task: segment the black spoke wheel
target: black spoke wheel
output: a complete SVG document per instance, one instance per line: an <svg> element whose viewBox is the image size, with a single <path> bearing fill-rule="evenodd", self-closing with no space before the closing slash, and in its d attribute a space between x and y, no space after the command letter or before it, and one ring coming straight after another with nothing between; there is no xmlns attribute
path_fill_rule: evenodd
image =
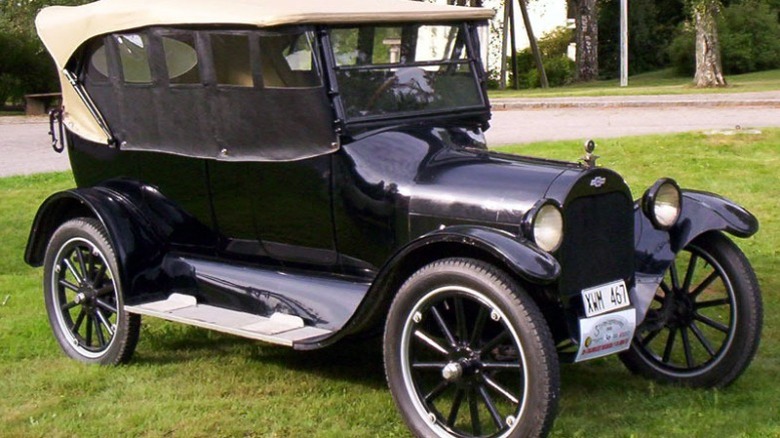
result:
<svg viewBox="0 0 780 438"><path fill-rule="evenodd" d="M512 280L502 272L485 263L468 259L447 259L424 266L402 286L390 309L384 340L385 364L389 385L397 406L408 425L419 436L458 437L512 437L545 435L553 422L559 391L559 374L557 357L548 327L533 300Z"/></svg>
<svg viewBox="0 0 780 438"><path fill-rule="evenodd" d="M136 345L140 327L140 317L124 312L122 293L114 251L101 225L93 219L74 219L65 223L56 230L51 239L45 256L44 285L45 301L50 323L55 337L67 355L80 361L107 364L116 364L128 361Z"/></svg>
<svg viewBox="0 0 780 438"><path fill-rule="evenodd" d="M657 291L644 322L639 326L630 349L620 357L630 370L660 381L699 387L721 387L729 384L743 372L754 356L759 343L762 320L762 306L759 288L755 275L744 254L727 238L719 233L708 233L696 239L678 254Z"/></svg>

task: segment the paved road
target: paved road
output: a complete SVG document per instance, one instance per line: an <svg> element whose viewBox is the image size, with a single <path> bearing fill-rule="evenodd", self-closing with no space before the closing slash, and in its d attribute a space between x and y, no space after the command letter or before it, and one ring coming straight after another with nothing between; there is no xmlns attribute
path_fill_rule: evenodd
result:
<svg viewBox="0 0 780 438"><path fill-rule="evenodd" d="M552 140L578 140L606 138L648 134L733 129L738 125L743 128L780 127L780 107L698 107L676 106L678 107L578 108L559 108L501 111L494 111L490 128L486 133L488 145L495 145Z"/></svg>
<svg viewBox="0 0 780 438"><path fill-rule="evenodd" d="M572 106L572 99L565 100L565 104L553 105L555 101L549 99L546 107L538 106L535 100L506 100L493 105L507 104L508 110L494 112L490 130L486 133L489 145L496 145L551 140L583 140L657 133L667 133L708 130L731 129L738 125L744 128L753 127L780 127L780 104L766 103L766 99L756 102L756 106L745 106L750 100L746 99L732 105L724 99L702 103L698 102L680 104L652 97L633 97L632 104L613 99L583 98L573 101L581 106ZM41 117L32 119L0 117L0 177L5 176L68 169L67 154L55 154L49 145L47 121ZM775 92L760 96L776 99Z"/></svg>
<svg viewBox="0 0 780 438"><path fill-rule="evenodd" d="M49 128L47 119L41 118L0 117L0 173L0 177L23 174L28 174L69 169L69 164L66 153L58 154L51 149L48 133Z"/></svg>

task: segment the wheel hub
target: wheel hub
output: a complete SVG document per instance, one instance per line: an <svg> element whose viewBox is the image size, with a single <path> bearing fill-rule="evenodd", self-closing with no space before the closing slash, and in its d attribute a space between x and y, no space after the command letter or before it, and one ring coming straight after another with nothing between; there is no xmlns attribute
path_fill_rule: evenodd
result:
<svg viewBox="0 0 780 438"><path fill-rule="evenodd" d="M683 292L676 291L671 304L672 306L670 317L670 325L676 327L683 327L688 326L693 322L695 311L695 307L693 302L687 294Z"/></svg>
<svg viewBox="0 0 780 438"><path fill-rule="evenodd" d="M458 362L449 362L442 370L442 377L449 382L453 382L458 381L462 377L463 373L463 366Z"/></svg>

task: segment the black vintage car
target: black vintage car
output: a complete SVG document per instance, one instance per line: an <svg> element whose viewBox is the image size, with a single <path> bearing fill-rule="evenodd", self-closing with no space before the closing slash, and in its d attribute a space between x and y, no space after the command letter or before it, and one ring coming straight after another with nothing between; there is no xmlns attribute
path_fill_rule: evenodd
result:
<svg viewBox="0 0 780 438"><path fill-rule="evenodd" d="M38 17L38 31L61 71L65 108L51 116L55 148L67 147L78 188L54 194L42 204L33 224L24 260L44 269L44 296L53 333L67 356L88 363L117 364L129 361L138 340L142 314L305 350L322 348L361 335L383 332L386 373L392 395L409 428L419 436L460 437L543 436L552 424L559 395L559 361L581 361L617 353L630 370L660 381L700 387L726 386L745 370L758 348L762 317L759 286L747 259L726 234L747 238L758 230L757 220L743 208L715 194L680 189L672 179L660 179L636 201L620 175L596 165L591 144L580 162L561 162L491 152L483 140L490 116L482 54L489 10L397 1L349 0L336 2L248 0L226 4L204 0L101 1L76 8L45 8Z"/></svg>

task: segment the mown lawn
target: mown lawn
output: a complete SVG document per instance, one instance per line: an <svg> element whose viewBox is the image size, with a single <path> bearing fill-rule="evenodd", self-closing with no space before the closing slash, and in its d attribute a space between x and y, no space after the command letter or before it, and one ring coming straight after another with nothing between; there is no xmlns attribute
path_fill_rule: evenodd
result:
<svg viewBox="0 0 780 438"><path fill-rule="evenodd" d="M34 210L49 193L74 185L68 173L0 179L0 241L5 247L0 260L0 436L274 436L278 437L409 436L394 407L384 380L380 347L376 341L344 344L324 351L304 353L146 318L136 356L129 365L118 367L83 366L64 357L52 338L44 310L40 284L41 270L27 267L21 259ZM561 408L551 435L558 437L720 437L731 436L780 437L780 417L777 400L780 396L780 320L780 269L777 262L780 245L780 225L777 218L780 195L780 129L756 135L710 137L698 134L611 139L599 143L600 164L620 171L638 195L659 176L673 175L682 186L714 191L741 202L759 217L762 229L756 237L738 242L754 264L764 292L765 329L759 354L744 376L728 389L704 391L658 385L628 373L615 357L563 367ZM572 159L582 155L580 142L556 142L504 148L517 153Z"/></svg>
<svg viewBox="0 0 780 438"><path fill-rule="evenodd" d="M579 84L574 84L546 89L506 90L490 90L490 98L517 97L531 97L535 98L550 97L579 97L590 96L635 95L684 94L705 93L733 93L775 91L780 90L780 70L774 70L744 74L726 76L728 86L724 88L697 88L693 86L693 77L679 76L672 68L660 70L631 76L627 87L619 87L619 79L596 81Z"/></svg>

